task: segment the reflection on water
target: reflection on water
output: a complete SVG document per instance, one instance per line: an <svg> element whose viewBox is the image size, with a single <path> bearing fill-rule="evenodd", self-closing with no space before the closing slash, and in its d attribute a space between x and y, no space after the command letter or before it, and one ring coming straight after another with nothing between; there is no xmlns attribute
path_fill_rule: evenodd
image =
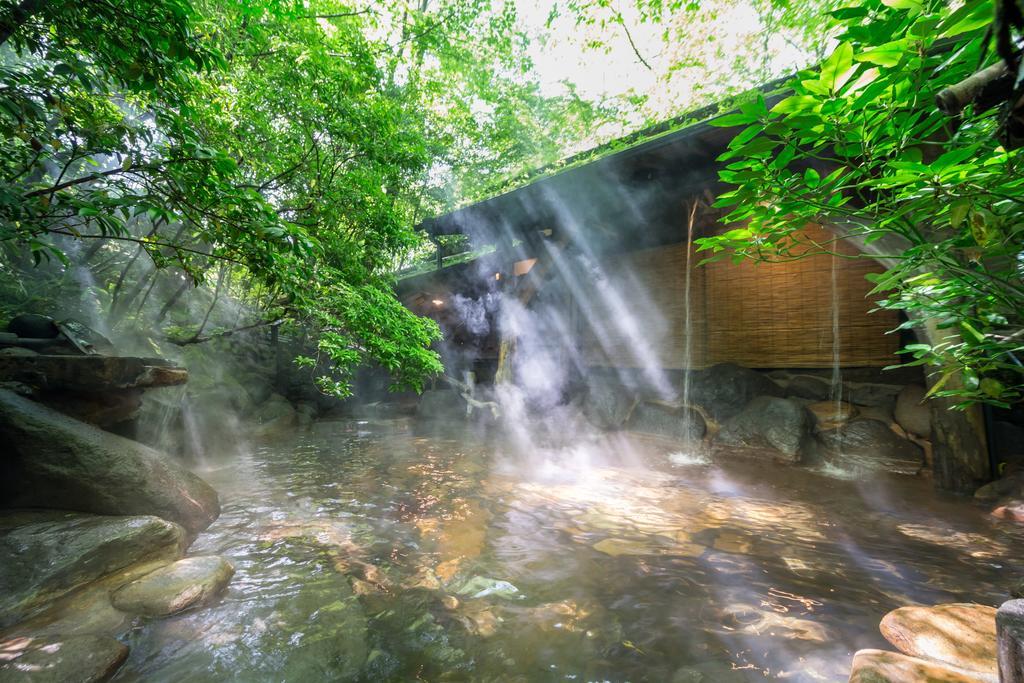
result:
<svg viewBox="0 0 1024 683"><path fill-rule="evenodd" d="M204 475L221 491L224 514L198 541L191 552L225 554L238 570L222 603L205 610L141 624L130 636L131 656L117 681L184 681L470 680L475 681L844 681L855 649L885 646L876 628L882 615L903 604L966 601L998 604L1021 569L1019 530L996 526L968 503L936 498L927 482L892 478L860 483L751 461L715 465L654 443L614 439L589 445L588 452L538 454L527 468L504 456L499 445L467 434L419 435L402 421L369 423L325 422L288 444L266 447Z"/></svg>

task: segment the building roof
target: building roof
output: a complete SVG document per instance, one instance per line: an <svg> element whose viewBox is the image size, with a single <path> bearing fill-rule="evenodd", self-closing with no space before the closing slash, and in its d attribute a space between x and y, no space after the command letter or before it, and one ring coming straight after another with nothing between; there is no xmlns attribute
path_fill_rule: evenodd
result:
<svg viewBox="0 0 1024 683"><path fill-rule="evenodd" d="M683 215L682 201L718 187L719 162L715 161L738 130L713 126L710 122L734 110L713 104L573 157L554 166L566 169L543 176L524 186L421 223L418 228L431 236L469 234L475 244L513 245L537 231L557 227L574 231L585 228L589 239L604 242L627 238L634 247L653 246L666 242L666 230L677 236ZM787 78L769 83L758 89L773 101Z"/></svg>

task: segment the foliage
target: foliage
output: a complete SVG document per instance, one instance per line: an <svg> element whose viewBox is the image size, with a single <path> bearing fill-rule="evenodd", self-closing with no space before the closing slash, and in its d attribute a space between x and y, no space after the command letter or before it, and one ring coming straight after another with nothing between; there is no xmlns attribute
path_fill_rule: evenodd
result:
<svg viewBox="0 0 1024 683"><path fill-rule="evenodd" d="M563 141L599 114L579 98L545 98L528 75L530 67L512 6L483 0L452 0L433 7L422 0L394 0L357 7L332 0L117 0L0 1L0 231L5 279L23 279L29 271L18 250L26 250L45 270L57 296L85 269L111 328L162 326L179 341L199 341L218 299L239 299L254 322L285 319L316 330L319 354L334 366L320 385L343 396L355 365L373 362L389 370L400 385L416 388L442 367L430 346L440 333L433 322L415 317L395 299L389 274L401 256L420 244L411 226L461 197L479 196L498 176L557 154ZM175 314L191 284L212 289L212 303L188 320Z"/></svg>
<svg viewBox="0 0 1024 683"><path fill-rule="evenodd" d="M816 68L801 72L790 82L791 94L770 106L762 98L715 122L722 126L744 126L730 144L721 178L733 188L719 197L718 205L733 207L726 219L740 226L700 241L717 258L729 255L759 259L794 258L807 253L832 253L831 244L808 244L799 231L809 223L819 223L883 261L889 270L875 278L875 292L886 294L882 306L907 312L908 326L941 330L906 348L909 364L936 367L932 395L955 397L964 405L979 401L1005 407L1021 400L1024 387L1024 192L1020 151L1003 149L996 134L998 116L970 108L956 120L945 117L933 104L936 94L996 58L988 52L986 30L994 13L991 3L975 0L952 6L924 0L871 0L832 12L843 31L838 48Z"/></svg>

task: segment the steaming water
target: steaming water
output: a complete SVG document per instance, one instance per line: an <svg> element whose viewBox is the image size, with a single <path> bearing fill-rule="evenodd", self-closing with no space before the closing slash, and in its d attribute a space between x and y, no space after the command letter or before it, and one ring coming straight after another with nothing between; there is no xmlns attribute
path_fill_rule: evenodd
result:
<svg viewBox="0 0 1024 683"><path fill-rule="evenodd" d="M203 474L220 491L224 512L190 552L224 554L238 570L224 598L211 608L140 624L129 636L131 655L118 681L458 681L845 681L851 656L860 647L886 647L876 627L887 610L913 602L975 601L997 605L1023 569L1020 531L997 525L968 503L938 498L928 482L911 479L840 481L802 470L740 461L732 464L678 466L677 448L612 438L579 444L570 459L554 451L536 456L551 466L526 468L507 458L509 444L455 430L418 435L406 421L324 422L291 441L264 447Z"/></svg>

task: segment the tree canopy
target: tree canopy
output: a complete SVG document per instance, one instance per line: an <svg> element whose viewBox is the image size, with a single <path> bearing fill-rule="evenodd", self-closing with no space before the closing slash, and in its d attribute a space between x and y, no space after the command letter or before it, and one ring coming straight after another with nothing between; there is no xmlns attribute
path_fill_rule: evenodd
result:
<svg viewBox="0 0 1024 683"><path fill-rule="evenodd" d="M973 0L958 5L912 0L872 0L832 12L843 30L838 47L818 67L801 72L788 83L789 95L770 105L760 96L743 104L739 112L719 119L715 125L743 127L722 159L728 164L720 176L734 188L719 198L719 205L733 208L726 219L736 227L701 242L717 258L728 254L759 259L792 258L811 253L835 253L830 244L808 244L798 236L808 222L830 226L836 238L860 244L866 257L878 258L890 268L874 279L883 306L907 312L905 327L937 331L906 347L907 363L936 369L931 393L967 403L985 402L1004 407L1020 401L1024 387L1024 251L1024 180L1020 172L1020 152L1004 146L999 129L1006 116L995 108L1012 95L1010 87L992 101L975 101L952 119L937 108L935 96L1000 58L991 47L992 2Z"/></svg>

